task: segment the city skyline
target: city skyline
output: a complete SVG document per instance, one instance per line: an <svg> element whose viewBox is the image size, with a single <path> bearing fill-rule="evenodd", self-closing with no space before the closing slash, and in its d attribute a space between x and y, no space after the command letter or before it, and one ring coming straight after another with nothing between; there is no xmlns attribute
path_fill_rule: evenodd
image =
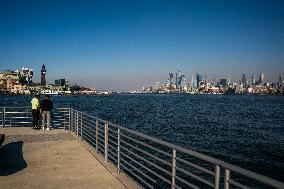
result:
<svg viewBox="0 0 284 189"><path fill-rule="evenodd" d="M165 82L168 72L174 72L178 68L185 74L187 81L191 81L191 74L200 73L212 79L231 78L231 80L237 82L242 79L242 73L246 74L246 79L250 81L251 75L258 77L262 70L265 74L265 80L272 82L277 81L278 75L284 72L284 5L283 1L236 1L232 2L222 1L152 1L106 1L86 1L78 3L77 1L25 1L1 1L0 12L0 70L10 69L15 70L24 66L34 69L34 81L40 81L40 73L41 65L45 64L47 68L47 82L51 83L59 77L67 78L72 83L97 88L122 91L139 88L143 86L149 86L156 81Z"/></svg>

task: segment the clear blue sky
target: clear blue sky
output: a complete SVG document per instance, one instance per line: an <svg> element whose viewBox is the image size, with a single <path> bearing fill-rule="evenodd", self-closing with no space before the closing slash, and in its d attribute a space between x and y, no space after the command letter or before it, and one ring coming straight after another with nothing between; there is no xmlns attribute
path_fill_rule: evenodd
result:
<svg viewBox="0 0 284 189"><path fill-rule="evenodd" d="M158 81L166 81L169 72L175 72L176 67L182 69L189 81L192 73L198 72L217 79L230 76L235 81L241 80L242 73L246 73L248 79L252 73L258 76L262 70L269 81L275 81L280 73L284 73L284 0L275 1L226 0L222 1L208 0L185 1L149 0L94 1L28 0L0 0L0 70L9 69L15 69L27 66L36 70L34 79L39 81L40 67L44 62L47 69L47 79L50 84L58 77L69 79L73 83L104 89L122 90L137 89L143 86L148 86Z"/></svg>

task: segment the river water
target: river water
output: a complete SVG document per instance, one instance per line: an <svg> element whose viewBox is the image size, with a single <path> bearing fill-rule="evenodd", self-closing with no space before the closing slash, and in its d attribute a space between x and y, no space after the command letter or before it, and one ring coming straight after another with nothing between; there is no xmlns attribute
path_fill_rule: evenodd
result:
<svg viewBox="0 0 284 189"><path fill-rule="evenodd" d="M55 107L71 107L97 116L101 118L126 127L155 137L217 158L227 162L265 175L279 180L284 181L284 96L242 96L234 95L230 96L222 95L199 95L177 94L143 94L139 95L121 94L122 95L102 96L52 96L51 98L54 102ZM30 106L31 96L0 96L0 106Z"/></svg>

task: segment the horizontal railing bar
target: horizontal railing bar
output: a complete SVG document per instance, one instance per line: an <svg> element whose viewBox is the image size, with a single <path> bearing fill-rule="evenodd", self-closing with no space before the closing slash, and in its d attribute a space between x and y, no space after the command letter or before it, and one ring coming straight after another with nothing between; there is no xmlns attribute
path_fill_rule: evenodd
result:
<svg viewBox="0 0 284 189"><path fill-rule="evenodd" d="M235 181L231 180L229 180L229 183L242 189L252 189L239 183Z"/></svg>
<svg viewBox="0 0 284 189"><path fill-rule="evenodd" d="M200 189L200 188L194 185L183 179L178 176L175 176L175 178L181 181L185 184L192 188L196 189Z"/></svg>
<svg viewBox="0 0 284 189"><path fill-rule="evenodd" d="M144 180L141 178L136 174L132 172L132 171L122 164L120 164L121 167L129 172L133 175L138 179L141 181L150 188L153 188L153 186L152 186Z"/></svg>
<svg viewBox="0 0 284 189"><path fill-rule="evenodd" d="M53 115L53 118L64 118L64 116L62 115Z"/></svg>
<svg viewBox="0 0 284 189"><path fill-rule="evenodd" d="M8 109L12 108L15 109L20 108L18 109L27 108L32 108L29 106L21 106L17 107L0 107L0 108L4 108Z"/></svg>
<svg viewBox="0 0 284 189"><path fill-rule="evenodd" d="M165 152L161 151L161 150L151 146L143 142L141 142L133 138L131 138L123 134L120 135L123 136L127 138L140 144L148 147L156 151L160 152L160 153L168 156L171 157L171 155Z"/></svg>
<svg viewBox="0 0 284 189"><path fill-rule="evenodd" d="M98 131L102 132L103 134L104 132L104 127L102 128L98 127Z"/></svg>
<svg viewBox="0 0 284 189"><path fill-rule="evenodd" d="M100 124L98 125L100 129L100 127L104 128L104 125Z"/></svg>
<svg viewBox="0 0 284 189"><path fill-rule="evenodd" d="M113 134L108 133L108 137L109 136L112 138L117 139L117 136L111 135Z"/></svg>
<svg viewBox="0 0 284 189"><path fill-rule="evenodd" d="M104 149L104 145L103 145L99 143L98 142L99 146L98 144L98 150L101 151L102 155L103 154L105 153Z"/></svg>
<svg viewBox="0 0 284 189"><path fill-rule="evenodd" d="M191 162L185 160L178 157L176 157L176 160L180 161L195 168L200 170L213 176L215 176L214 172L202 167Z"/></svg>
<svg viewBox="0 0 284 189"><path fill-rule="evenodd" d="M104 135L99 132L98 135L102 137L103 139L104 137ZM100 137L99 136L99 138L100 138Z"/></svg>
<svg viewBox="0 0 284 189"><path fill-rule="evenodd" d="M110 153L108 156L109 160L111 160L113 164L117 164L117 158L113 157Z"/></svg>
<svg viewBox="0 0 284 189"><path fill-rule="evenodd" d="M125 159L121 157L122 162L123 161L128 165L134 169L142 175L148 179L155 183L155 180L150 177L144 173L136 167L133 165L132 165L125 160Z"/></svg>
<svg viewBox="0 0 284 189"><path fill-rule="evenodd" d="M112 156L115 160L117 156L116 157L116 153L110 150L107 152L111 152L108 154L108 157L111 157ZM117 161L118 160L114 161L117 162Z"/></svg>
<svg viewBox="0 0 284 189"><path fill-rule="evenodd" d="M111 127L109 127L109 131L114 133L117 134L118 133L117 130L113 130L118 128L111 129Z"/></svg>
<svg viewBox="0 0 284 189"><path fill-rule="evenodd" d="M52 113L57 114L68 114L70 112L68 111L64 111L58 110L60 111L56 110Z"/></svg>
<svg viewBox="0 0 284 189"><path fill-rule="evenodd" d="M176 167L176 171L177 170L185 174L190 176L191 177L201 182L203 182L203 183L208 185L209 186L214 187L214 184L209 182L206 180L198 176L183 169L178 167Z"/></svg>
<svg viewBox="0 0 284 189"><path fill-rule="evenodd" d="M101 144L104 146L104 140L103 139L99 137L98 139L99 143L102 142Z"/></svg>
<svg viewBox="0 0 284 189"><path fill-rule="evenodd" d="M6 120L4 121L8 121L14 119L31 119L33 117L6 117Z"/></svg>
<svg viewBox="0 0 284 189"><path fill-rule="evenodd" d="M109 145L109 147L115 151L117 151L117 148L113 147L115 146Z"/></svg>
<svg viewBox="0 0 284 189"><path fill-rule="evenodd" d="M9 122L7 123L16 124L22 124L27 123L31 124L33 122L26 122L22 121L24 122ZM7 125L7 124L6 123L6 125Z"/></svg>
<svg viewBox="0 0 284 189"><path fill-rule="evenodd" d="M117 142L109 138L108 139L113 145L117 146L118 145Z"/></svg>
<svg viewBox="0 0 284 189"><path fill-rule="evenodd" d="M136 147L121 139L121 143L122 141L125 145L126 144L131 147L137 150L137 151L141 151L140 152L145 154L151 157L156 160L157 160L166 165L171 166L172 166L170 163L164 160L154 156L154 155L151 154L147 152Z"/></svg>
<svg viewBox="0 0 284 189"><path fill-rule="evenodd" d="M31 112L5 112L5 115L10 116L10 114L31 114Z"/></svg>
<svg viewBox="0 0 284 189"><path fill-rule="evenodd" d="M61 121L65 121L65 119L55 119L57 120L52 120L57 122Z"/></svg>
<svg viewBox="0 0 284 189"><path fill-rule="evenodd" d="M167 175L171 175L171 174L170 172L155 164L144 158L143 158L131 151L122 146L120 146L121 148L125 150L134 155L134 156L147 163L160 170L160 171L164 171L162 172L169 174ZM119 153L121 153L128 157L125 153L121 152Z"/></svg>

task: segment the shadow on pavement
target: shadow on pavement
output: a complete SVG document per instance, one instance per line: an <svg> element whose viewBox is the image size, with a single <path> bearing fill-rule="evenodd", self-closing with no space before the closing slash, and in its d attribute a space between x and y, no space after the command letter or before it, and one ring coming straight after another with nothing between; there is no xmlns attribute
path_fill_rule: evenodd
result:
<svg viewBox="0 0 284 189"><path fill-rule="evenodd" d="M22 149L23 145L23 141L16 141L18 142L13 142L3 145L0 149L0 176L5 176L10 175L22 170L27 167L26 161L24 159Z"/></svg>

